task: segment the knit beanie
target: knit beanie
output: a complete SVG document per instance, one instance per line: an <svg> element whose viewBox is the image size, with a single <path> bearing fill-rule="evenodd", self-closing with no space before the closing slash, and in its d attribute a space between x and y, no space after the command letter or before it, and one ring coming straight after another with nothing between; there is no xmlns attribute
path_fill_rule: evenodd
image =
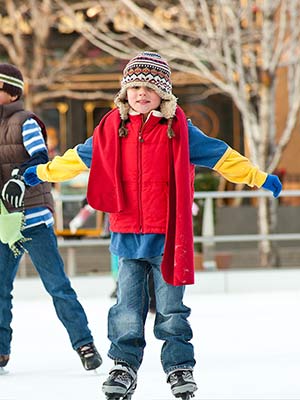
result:
<svg viewBox="0 0 300 400"><path fill-rule="evenodd" d="M162 99L160 107L160 110L163 116L167 119L173 118L175 114L177 101L176 97L172 94L171 71L167 61L162 58L158 53L150 52L142 52L130 60L123 71L123 77L121 81L121 88L115 99L115 104L119 109L121 118L124 122L128 117L129 105L126 98L127 89L131 87L142 86L148 87L154 90Z"/></svg>
<svg viewBox="0 0 300 400"><path fill-rule="evenodd" d="M23 77L19 69L13 65L5 63L1 64L0 65L0 90L3 90L12 96L18 96L18 99L22 95L24 87Z"/></svg>

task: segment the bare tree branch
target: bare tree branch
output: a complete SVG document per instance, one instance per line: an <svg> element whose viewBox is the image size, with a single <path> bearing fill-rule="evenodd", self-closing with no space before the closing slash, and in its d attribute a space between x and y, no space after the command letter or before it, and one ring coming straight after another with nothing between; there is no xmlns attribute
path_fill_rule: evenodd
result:
<svg viewBox="0 0 300 400"><path fill-rule="evenodd" d="M57 90L52 92L45 92L39 93L34 95L33 100L33 105L37 105L41 103L46 100L61 98L70 98L80 100L97 100L101 99L106 100L113 101L114 95L103 91L83 92L79 92L68 90Z"/></svg>

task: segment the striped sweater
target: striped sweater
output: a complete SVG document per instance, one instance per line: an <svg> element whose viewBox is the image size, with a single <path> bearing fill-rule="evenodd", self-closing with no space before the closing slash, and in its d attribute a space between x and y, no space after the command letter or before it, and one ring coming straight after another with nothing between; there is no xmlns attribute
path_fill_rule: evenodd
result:
<svg viewBox="0 0 300 400"><path fill-rule="evenodd" d="M37 153L43 151L47 151L46 144L42 134L41 129L39 125L35 119L29 117L24 123L22 127L22 133L23 143L26 150L31 157ZM54 223L52 212L46 207L34 207L36 208L25 209L25 223L24 230L41 224L45 224L48 226L52 226Z"/></svg>

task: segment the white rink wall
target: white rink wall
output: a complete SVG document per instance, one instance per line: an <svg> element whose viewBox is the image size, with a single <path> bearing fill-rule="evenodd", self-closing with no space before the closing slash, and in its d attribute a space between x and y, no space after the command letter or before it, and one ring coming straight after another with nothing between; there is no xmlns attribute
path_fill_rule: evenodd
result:
<svg viewBox="0 0 300 400"><path fill-rule="evenodd" d="M299 268L283 269L262 270L218 271L208 271L196 272L194 285L187 286L187 293L194 294L237 293L300 290L300 266ZM83 297L100 297L98 296L108 297L114 288L114 282L110 275L91 275L93 276L75 277L70 278L75 289L78 289ZM46 297L45 292L39 279L32 277L30 278L17 278L14 285L15 289L15 295L22 299L32 299L42 297Z"/></svg>
<svg viewBox="0 0 300 400"><path fill-rule="evenodd" d="M197 363L194 374L199 388L193 400L300 400L300 320L299 316L300 302L300 270L292 270L201 272L196 274L196 284L187 289L185 303L193 309L190 320L194 333L193 341ZM66 332L57 318L50 298L43 289L40 281L35 278L15 280L14 301L13 338L11 360L7 367L9 374L0 377L0 400L83 400L105 400L101 390L101 385L113 363L105 356L109 346L107 335L107 311L114 301L109 296L115 285L110 276L72 277L72 283L87 313L97 346L105 361L97 373L84 371L76 353L72 350ZM146 326L147 345L143 364L138 375L138 388L132 400L169 400L173 398L160 365L160 349L162 343L155 339L152 331L154 316L150 314Z"/></svg>

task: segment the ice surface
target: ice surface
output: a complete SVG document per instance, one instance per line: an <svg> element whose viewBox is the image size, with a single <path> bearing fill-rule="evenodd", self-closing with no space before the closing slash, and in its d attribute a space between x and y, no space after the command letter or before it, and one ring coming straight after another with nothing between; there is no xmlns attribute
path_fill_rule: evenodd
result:
<svg viewBox="0 0 300 400"><path fill-rule="evenodd" d="M194 333L193 341L197 363L194 374L199 388L194 400L300 400L300 290L291 290L203 293L192 288L187 290L185 304L193 308L190 320ZM87 314L96 344L104 360L97 373L84 371L78 356L71 348L66 331L57 318L50 298L42 288L41 282L36 279L17 279L15 283L14 300L13 338L11 359L7 367L9 374L0 376L0 400L96 400L105 399L100 387L113 363L105 356L109 346L107 335L107 312L113 301L108 297L113 288L113 282L111 277L91 277L73 278L72 283ZM146 345L144 361L138 375L138 387L132 400L169 400L173 399L160 364L160 354L161 342L154 338L153 331L154 315L149 315L146 326Z"/></svg>

